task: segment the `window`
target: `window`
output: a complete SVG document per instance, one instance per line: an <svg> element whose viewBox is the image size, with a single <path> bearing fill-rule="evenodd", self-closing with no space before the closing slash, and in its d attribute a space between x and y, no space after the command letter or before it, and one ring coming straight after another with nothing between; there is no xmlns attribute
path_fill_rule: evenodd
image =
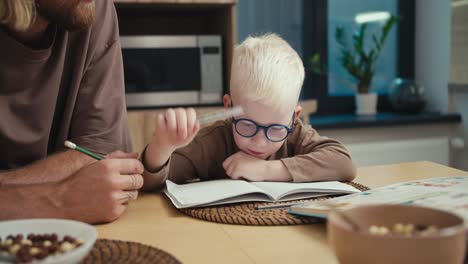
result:
<svg viewBox="0 0 468 264"><path fill-rule="evenodd" d="M360 22L359 18L364 18L368 23L365 38L365 44L372 44L372 34L378 31L384 22L377 15L397 15L397 0L328 0L328 30L327 34L328 48L328 69L330 73L328 76L328 92L330 96L351 95L355 93L353 85L354 81L353 77L343 68L339 60L340 52L340 47L335 38L335 28L342 27L346 33L346 40L348 44L352 43L352 32L360 27ZM386 94L389 85L397 76L397 30L398 24L391 29L377 62L376 69L371 85L371 90L380 94ZM367 51L371 46L368 45L363 48ZM379 14L375 11L384 12ZM374 17L369 16L374 14Z"/></svg>
<svg viewBox="0 0 468 264"><path fill-rule="evenodd" d="M415 0L316 0L303 2L303 23L304 33L303 56L306 66L312 54L319 53L322 61L327 62L331 75L318 76L308 70L303 90L304 98L316 98L318 102L318 115L354 113L354 90L341 84L352 79L341 66L337 58L338 49L334 36L336 26L340 24L349 30L357 27L354 21L357 13L368 11L387 11L402 18L397 27L393 28L385 44L385 48L379 60L378 71L372 83L379 94L378 111L389 111L390 107L385 92L391 80L396 77L414 78L414 12ZM368 35L372 29L372 25L367 31Z"/></svg>
<svg viewBox="0 0 468 264"><path fill-rule="evenodd" d="M258 35L272 32L278 34L283 38L297 51L299 55L302 55L303 36L302 23L303 21L302 16L303 0L239 0L237 5L238 41L239 42L243 41L248 35Z"/></svg>

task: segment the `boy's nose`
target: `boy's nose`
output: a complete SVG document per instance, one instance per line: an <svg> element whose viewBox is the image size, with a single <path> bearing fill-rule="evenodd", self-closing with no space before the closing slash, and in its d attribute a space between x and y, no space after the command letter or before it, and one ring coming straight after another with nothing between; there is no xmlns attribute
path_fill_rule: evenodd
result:
<svg viewBox="0 0 468 264"><path fill-rule="evenodd" d="M257 146L264 146L268 144L268 140L263 129L260 129L257 134L253 137L251 139L252 143L256 145Z"/></svg>

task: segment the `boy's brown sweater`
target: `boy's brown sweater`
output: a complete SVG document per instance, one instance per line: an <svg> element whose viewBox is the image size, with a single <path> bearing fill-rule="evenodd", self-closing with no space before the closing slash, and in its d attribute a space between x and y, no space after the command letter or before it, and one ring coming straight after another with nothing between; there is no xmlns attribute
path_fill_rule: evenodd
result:
<svg viewBox="0 0 468 264"><path fill-rule="evenodd" d="M278 151L269 157L268 160L281 160L290 174L294 182L327 181L335 180L342 181L352 181L356 174L356 169L347 150L339 141L321 136L312 128L304 125L299 121L295 123L294 129ZM228 178L222 165L225 159L239 151L233 137L232 123L228 120L217 122L210 126L203 128L189 145L175 151L164 167L157 172L153 173L145 170L145 177L160 178L158 188L162 187L167 179L179 184L199 178L203 180Z"/></svg>

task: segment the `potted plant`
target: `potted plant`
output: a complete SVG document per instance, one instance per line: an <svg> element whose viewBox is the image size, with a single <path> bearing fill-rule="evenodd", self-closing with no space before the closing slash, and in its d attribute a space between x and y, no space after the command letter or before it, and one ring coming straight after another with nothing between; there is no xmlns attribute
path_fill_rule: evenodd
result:
<svg viewBox="0 0 468 264"><path fill-rule="evenodd" d="M371 43L366 43L365 34L369 23L362 23L357 31L352 35L352 44L348 45L346 38L346 33L344 27L337 27L335 31L335 39L339 45L340 49L340 54L339 59L342 65L355 81L354 85L356 92L356 110L357 114L368 115L376 113L377 97L376 93L370 93L371 83L375 73L376 64L387 37L391 29L398 20L397 16L391 16L380 29L380 34L373 33L371 37ZM323 73L323 66L321 66L319 54L315 54L310 61L312 70L316 73Z"/></svg>

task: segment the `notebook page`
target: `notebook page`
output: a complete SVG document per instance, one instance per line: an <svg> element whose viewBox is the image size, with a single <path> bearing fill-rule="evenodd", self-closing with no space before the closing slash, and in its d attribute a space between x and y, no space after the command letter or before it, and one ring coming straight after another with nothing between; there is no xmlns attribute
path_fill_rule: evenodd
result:
<svg viewBox="0 0 468 264"><path fill-rule="evenodd" d="M165 192L173 202L176 207L181 208L207 204L212 203L217 201L242 195L249 193L261 193L265 192L253 185L245 181L239 180L223 179L221 180L217 180L198 182L179 185L167 180ZM265 195L266 198L269 198Z"/></svg>
<svg viewBox="0 0 468 264"><path fill-rule="evenodd" d="M329 200L343 203L348 203L354 205L387 203L392 204L405 203L405 204L418 202L419 203L430 198L441 197L447 194L462 192L466 192L468 189L468 177L464 176L457 176L453 177L444 177L425 179L394 184L374 189L358 194L340 197Z"/></svg>
<svg viewBox="0 0 468 264"><path fill-rule="evenodd" d="M360 205L379 204L410 204L430 207L432 208L446 210L457 214L464 218L468 228L468 194L466 190L468 190L468 176L454 176L452 177L444 177L425 179L394 184L374 189L360 193L348 195L330 199L329 202L339 204L341 208L347 208ZM311 202L295 206L291 209L298 208L297 211L305 211L309 208L313 210L323 209L319 202Z"/></svg>
<svg viewBox="0 0 468 264"><path fill-rule="evenodd" d="M327 181L325 182L319 182L297 183L273 182L251 182L251 184L256 186L263 190L277 200L278 200L288 195L298 193L327 193L331 194L348 193L356 193L361 191L347 184L342 183L337 181Z"/></svg>

